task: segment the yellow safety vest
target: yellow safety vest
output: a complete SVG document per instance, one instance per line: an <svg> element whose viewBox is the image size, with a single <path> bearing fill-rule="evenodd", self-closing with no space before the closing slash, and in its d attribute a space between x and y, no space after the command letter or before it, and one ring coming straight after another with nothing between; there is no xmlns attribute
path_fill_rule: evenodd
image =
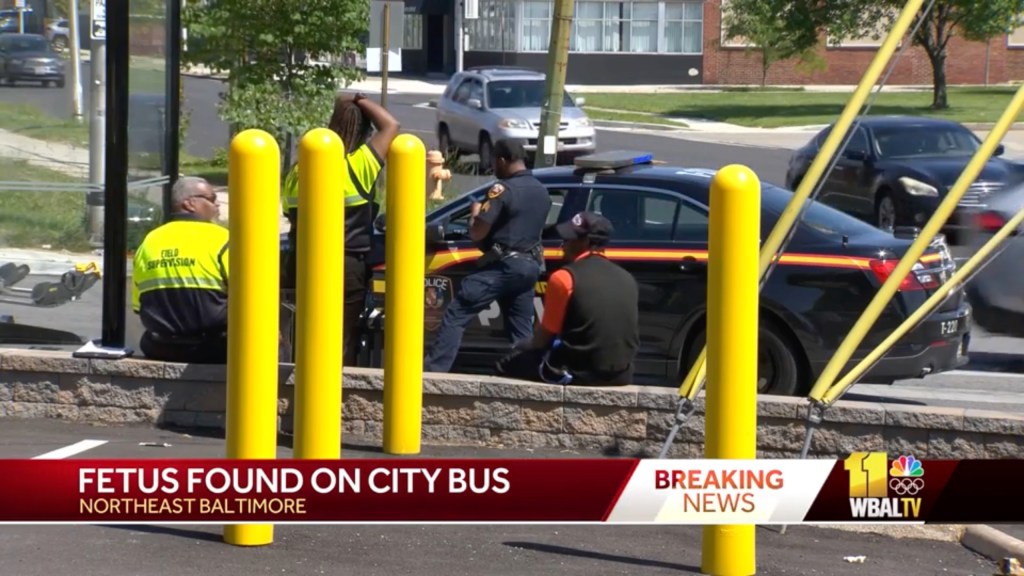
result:
<svg viewBox="0 0 1024 576"><path fill-rule="evenodd" d="M347 165L352 186L348 187L344 190L344 201L346 207L353 207L362 205L374 200L376 180L383 167L384 162L368 144L363 144L354 151L346 155ZM296 162L290 169L285 179L281 194L281 204L286 215L291 210L299 208L299 190L298 163Z"/></svg>
<svg viewBox="0 0 1024 576"><path fill-rule="evenodd" d="M229 232L227 228L189 215L177 215L169 222L151 231L134 254L132 274L132 310L141 315L147 329L172 333L196 333L226 323L226 315L229 256L228 246ZM152 327L153 323L162 326L163 330Z"/></svg>

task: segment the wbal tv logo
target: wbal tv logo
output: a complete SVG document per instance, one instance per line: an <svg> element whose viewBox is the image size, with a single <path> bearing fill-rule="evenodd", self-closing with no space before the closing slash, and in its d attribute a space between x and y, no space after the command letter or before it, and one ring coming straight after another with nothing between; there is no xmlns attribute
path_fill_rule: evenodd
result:
<svg viewBox="0 0 1024 576"><path fill-rule="evenodd" d="M852 517L858 519L915 519L919 517L921 505L921 498L916 496L922 492L925 485L923 464L911 455L901 456L890 464L886 452L859 452L851 454L845 461L844 465L849 477L849 497Z"/></svg>

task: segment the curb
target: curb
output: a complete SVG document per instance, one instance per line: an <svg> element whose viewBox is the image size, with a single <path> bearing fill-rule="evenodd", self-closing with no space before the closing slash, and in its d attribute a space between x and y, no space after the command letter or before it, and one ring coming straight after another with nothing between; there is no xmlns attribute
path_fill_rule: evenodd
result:
<svg viewBox="0 0 1024 576"><path fill-rule="evenodd" d="M1024 560L1024 542L988 525L969 525L965 530L960 539L961 545L990 559L997 562L1008 557Z"/></svg>
<svg viewBox="0 0 1024 576"><path fill-rule="evenodd" d="M595 127L614 128L625 128L632 127L670 132L684 131L689 132L694 132L693 129L683 125L675 126L664 124L638 122L634 122L607 120L601 120L591 119Z"/></svg>

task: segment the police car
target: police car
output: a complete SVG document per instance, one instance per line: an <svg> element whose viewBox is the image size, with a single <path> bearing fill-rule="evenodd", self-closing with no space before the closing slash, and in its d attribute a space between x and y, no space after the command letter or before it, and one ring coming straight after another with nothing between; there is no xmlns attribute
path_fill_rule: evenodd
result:
<svg viewBox="0 0 1024 576"><path fill-rule="evenodd" d="M616 228L605 254L635 275L640 291L640 345L636 367L636 384L678 386L704 345L706 303L709 186L715 170L659 165L649 153L605 152L576 159L575 165L534 171L553 199L543 246L548 269L536 287L535 308L541 316L547 275L562 265L560 243L552 227L582 210L602 213ZM888 233L820 203L810 203L797 225L788 247L761 292L759 336L759 393L797 396L805 394L912 242L916 229ZM860 381L885 383L954 369L966 363L971 330L971 309L959 287L931 316L905 337ZM480 254L467 235L471 201L483 198L489 183L428 214L425 295L425 344L429 347L446 309ZM948 279L956 267L942 236L933 241L854 356L854 363L865 356ZM465 332L454 372L491 373L495 361L510 350L500 309L496 303L481 312ZM767 237L792 196L792 192L766 183L762 185L762 240ZM379 320L384 298L383 228L377 227L373 315ZM379 352L383 334L370 345Z"/></svg>

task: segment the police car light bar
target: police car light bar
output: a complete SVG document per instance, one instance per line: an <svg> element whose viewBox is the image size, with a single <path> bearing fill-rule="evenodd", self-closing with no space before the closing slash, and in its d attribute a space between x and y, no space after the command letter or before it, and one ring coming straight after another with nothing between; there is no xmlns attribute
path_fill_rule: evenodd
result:
<svg viewBox="0 0 1024 576"><path fill-rule="evenodd" d="M608 151L577 157L574 161L574 165L579 168L588 169L615 169L629 166L653 163L654 157L653 153L633 151Z"/></svg>

